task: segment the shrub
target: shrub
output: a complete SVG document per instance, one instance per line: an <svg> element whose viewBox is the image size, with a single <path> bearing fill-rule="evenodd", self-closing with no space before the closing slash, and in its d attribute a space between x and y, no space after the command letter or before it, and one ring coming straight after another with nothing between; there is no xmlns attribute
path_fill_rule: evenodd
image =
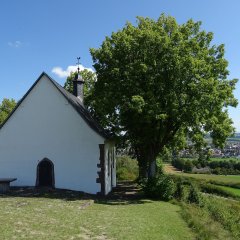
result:
<svg viewBox="0 0 240 240"><path fill-rule="evenodd" d="M163 162L162 158L158 157L156 161L157 169L157 174L164 174L164 171Z"/></svg>
<svg viewBox="0 0 240 240"><path fill-rule="evenodd" d="M139 170L137 160L133 159L128 156L118 156L117 159L116 164L117 162L117 173L116 171L117 176L117 180L136 180L138 176Z"/></svg>
<svg viewBox="0 0 240 240"><path fill-rule="evenodd" d="M184 171L189 173L193 171L192 170L194 166L192 162L190 161L192 160L187 160L186 162L185 160L184 167Z"/></svg>
<svg viewBox="0 0 240 240"><path fill-rule="evenodd" d="M190 186L188 198L188 202L190 203L194 203L198 205L202 205L202 201L201 197L200 192L196 186L192 184Z"/></svg>
<svg viewBox="0 0 240 240"><path fill-rule="evenodd" d="M148 179L144 186L143 187L144 192L146 196L151 198L164 200L167 201L173 198L173 197L175 190L175 184L171 177L167 175L161 174L159 176Z"/></svg>
<svg viewBox="0 0 240 240"><path fill-rule="evenodd" d="M178 181L176 184L176 189L174 195L175 198L179 200L183 200L185 196L184 185L182 181Z"/></svg>
<svg viewBox="0 0 240 240"><path fill-rule="evenodd" d="M240 174L240 162L235 159L225 160L215 160L207 161L206 159L202 158L201 158L197 160L193 158L188 159L186 158L181 158L175 157L172 161L172 165L178 169L188 173L193 172L192 170L194 169L194 172L198 172L198 168L201 172L203 168L204 169L209 169L210 172L214 174L229 175L236 175Z"/></svg>

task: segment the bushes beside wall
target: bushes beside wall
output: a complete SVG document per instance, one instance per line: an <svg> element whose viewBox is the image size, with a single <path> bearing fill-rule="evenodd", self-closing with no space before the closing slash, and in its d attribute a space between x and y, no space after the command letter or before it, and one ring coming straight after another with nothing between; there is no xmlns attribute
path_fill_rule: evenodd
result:
<svg viewBox="0 0 240 240"><path fill-rule="evenodd" d="M172 175L159 174L159 175L153 178L151 178L142 183L143 189L144 192L146 196L150 198L163 200L166 201L170 200L174 198L180 201L185 201L189 203L201 204L201 198L199 193L200 193L198 186L193 182L188 179L183 178Z"/></svg>
<svg viewBox="0 0 240 240"><path fill-rule="evenodd" d="M125 156L118 156L116 161L117 165L117 170L116 175L117 173L117 179L118 181L129 180L136 180L138 177L139 172L138 163L136 159L133 159L128 156L124 155Z"/></svg>
<svg viewBox="0 0 240 240"><path fill-rule="evenodd" d="M155 199L159 199L167 201L173 198L175 190L176 190L176 186L171 176L163 174L161 174L157 176L149 179L143 184L143 190L144 192L147 197Z"/></svg>

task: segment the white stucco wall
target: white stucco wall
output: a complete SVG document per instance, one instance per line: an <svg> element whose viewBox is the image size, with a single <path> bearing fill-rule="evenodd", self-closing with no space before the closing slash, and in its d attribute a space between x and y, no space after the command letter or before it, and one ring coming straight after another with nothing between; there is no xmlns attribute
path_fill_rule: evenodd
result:
<svg viewBox="0 0 240 240"><path fill-rule="evenodd" d="M95 193L100 192L101 187L99 183L96 183L99 159L99 144L104 144L104 138L91 129L87 124L49 80L45 75L41 79L3 127L0 131L0 178L17 178L17 180L10 185L21 186L35 186L37 166L39 161L46 157L52 161L54 165L55 177L55 187L83 191L90 193ZM106 187L110 191L111 187Z"/></svg>

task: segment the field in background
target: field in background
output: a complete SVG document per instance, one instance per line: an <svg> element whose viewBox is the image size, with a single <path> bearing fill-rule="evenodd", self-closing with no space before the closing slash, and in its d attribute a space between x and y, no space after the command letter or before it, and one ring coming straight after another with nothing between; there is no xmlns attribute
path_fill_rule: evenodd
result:
<svg viewBox="0 0 240 240"><path fill-rule="evenodd" d="M236 196L240 197L240 189L236 188L234 188L226 186L219 186L219 188L223 189L223 190L231 193Z"/></svg>
<svg viewBox="0 0 240 240"><path fill-rule="evenodd" d="M208 160L210 161L239 161L240 163L240 158L234 157L227 157L223 158L219 157L214 157L213 159L213 157ZM188 160L197 160L197 158L188 158L184 157L181 159Z"/></svg>
<svg viewBox="0 0 240 240"><path fill-rule="evenodd" d="M240 184L240 175L222 175L204 174L194 174L184 173L180 171L176 171L176 169L169 164L164 164L164 169L167 173L174 174L179 174L186 177L189 177L197 179L209 181L213 181L217 183L234 184Z"/></svg>

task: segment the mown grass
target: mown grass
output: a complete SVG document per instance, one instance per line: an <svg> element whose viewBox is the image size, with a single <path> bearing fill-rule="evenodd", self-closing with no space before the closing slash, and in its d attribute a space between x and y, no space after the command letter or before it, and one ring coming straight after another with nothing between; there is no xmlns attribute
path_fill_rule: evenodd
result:
<svg viewBox="0 0 240 240"><path fill-rule="evenodd" d="M234 195L240 198L240 189L230 187L224 186L218 186L219 188L227 192L229 192Z"/></svg>
<svg viewBox="0 0 240 240"><path fill-rule="evenodd" d="M240 159L236 157L224 157L226 158L220 157L213 157L208 160L210 161L227 161L225 162L232 161L236 162L240 161ZM197 158L188 158L184 157L180 159L189 160L197 160Z"/></svg>
<svg viewBox="0 0 240 240"><path fill-rule="evenodd" d="M221 158L218 157L214 158L210 158L210 161L236 161L234 162L239 161L240 161L240 159L235 157Z"/></svg>
<svg viewBox="0 0 240 240"><path fill-rule="evenodd" d="M168 165L170 164L165 164L164 167L166 173L179 175L182 176L191 178L196 179L203 180L221 185L226 185L230 186L233 185L240 186L240 175L222 175L204 174L195 174L185 173L178 171L173 171L175 170ZM170 169L172 170L169 170Z"/></svg>
<svg viewBox="0 0 240 240"><path fill-rule="evenodd" d="M11 196L0 197L0 240L22 239L26 240L31 239L49 239L47 240L56 239L119 239L145 239L152 239L165 240L175 239L179 240L184 239L194 239L194 236L190 228L188 228L186 222L181 218L180 211L180 207L166 202L145 200L127 201L99 200L75 198L68 198L68 196L61 198L57 198L50 193L44 197L38 197L29 195L25 197Z"/></svg>
<svg viewBox="0 0 240 240"><path fill-rule="evenodd" d="M231 187L240 189L240 175L219 175L201 174L197 174L179 173L173 173L184 177L185 177L207 182L217 185L219 185Z"/></svg>

